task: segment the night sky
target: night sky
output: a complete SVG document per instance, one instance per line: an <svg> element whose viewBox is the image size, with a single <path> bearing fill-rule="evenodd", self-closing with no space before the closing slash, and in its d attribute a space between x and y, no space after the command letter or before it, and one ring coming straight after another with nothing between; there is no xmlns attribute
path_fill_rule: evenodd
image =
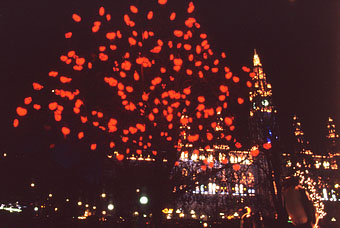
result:
<svg viewBox="0 0 340 228"><path fill-rule="evenodd" d="M331 115L335 118L339 132L340 126L340 106L337 101L340 94L340 49L340 31L338 27L340 18L340 2L335 0L274 0L216 0L212 1L201 0L196 2L197 18L208 35L213 49L226 52L231 66L235 71L244 65L251 66L252 62L253 49L256 48L261 58L268 80L273 86L274 102L279 110L280 126L284 141L287 134L292 131L291 127L291 117L295 113L300 117L305 133L316 150L321 147L321 142L326 126L327 117ZM9 134L12 123L15 116L15 108L29 93L33 81L45 77L51 68L57 62L62 51L66 49L64 38L64 33L70 26L72 13L77 9L90 16L96 14L99 4L104 1L62 0L54 1L38 0L26 1L22 0L9 3L0 2L0 39L1 107L1 133L2 146L6 145L8 140L14 141L13 134ZM123 6L122 1L113 0L109 3L118 13ZM128 9L122 8L121 14Z"/></svg>

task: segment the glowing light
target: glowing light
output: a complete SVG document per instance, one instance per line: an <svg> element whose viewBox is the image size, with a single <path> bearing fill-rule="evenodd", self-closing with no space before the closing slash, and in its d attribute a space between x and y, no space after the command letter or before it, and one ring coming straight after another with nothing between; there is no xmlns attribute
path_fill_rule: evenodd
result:
<svg viewBox="0 0 340 228"><path fill-rule="evenodd" d="M110 211L114 209L114 205L113 204L109 204L108 206L108 210L110 210Z"/></svg>
<svg viewBox="0 0 340 228"><path fill-rule="evenodd" d="M144 196L140 197L140 200L139 200L141 204L146 205L147 204L149 200L148 197Z"/></svg>
<svg viewBox="0 0 340 228"><path fill-rule="evenodd" d="M254 49L254 53L253 62L254 67L258 66L262 66L261 61L260 63L260 59L257 53L256 54L256 49Z"/></svg>

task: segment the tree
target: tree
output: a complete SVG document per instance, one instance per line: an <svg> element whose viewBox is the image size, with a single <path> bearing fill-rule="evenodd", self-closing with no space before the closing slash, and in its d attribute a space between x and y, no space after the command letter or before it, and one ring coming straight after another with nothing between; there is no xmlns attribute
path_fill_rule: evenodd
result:
<svg viewBox="0 0 340 228"><path fill-rule="evenodd" d="M100 6L98 14L92 21L78 12L72 15L74 29L65 31L65 36L71 48L64 51L60 58L60 64L56 64L48 74L46 81L33 82L33 94L24 98L24 103L17 108L17 116L12 125L19 128L19 119L32 112L40 111L47 119L44 123L46 130L60 136L51 146L52 150L57 143L64 143L58 139L63 138L73 146L77 141L91 153L102 153L113 158L116 176L121 175L123 182L130 158L149 157L154 160L154 177L150 182L150 191L154 197L152 209L155 219L159 218L165 196L170 189L167 183L158 188L157 183L166 183L173 167L178 159L183 148L182 125L191 124L185 139L195 148L208 148L226 141L232 146L241 146L232 134L235 128L233 115L229 108L244 103L240 90L242 78L232 73L226 62L226 53L216 54L211 48L206 35L195 18L195 7L193 2L184 2L188 7L184 10L178 10L178 6L164 0L159 0L158 3L130 5L129 11L121 16L122 21L115 20L117 15L111 15L108 9ZM215 131L216 121L220 117L225 125L224 131Z"/></svg>

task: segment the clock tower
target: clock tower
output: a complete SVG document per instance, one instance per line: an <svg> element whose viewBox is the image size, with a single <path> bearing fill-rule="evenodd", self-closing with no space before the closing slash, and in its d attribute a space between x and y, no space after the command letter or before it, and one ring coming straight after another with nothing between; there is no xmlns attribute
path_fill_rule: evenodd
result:
<svg viewBox="0 0 340 228"><path fill-rule="evenodd" d="M278 132L276 122L276 118L277 110L274 108L272 100L272 89L271 84L267 82L266 75L263 70L261 62L259 56L254 49L253 66L252 81L252 85L251 90L249 95L250 103L250 113L249 118L250 135L252 144L257 145L262 145L266 143L271 143L276 140L278 140Z"/></svg>
<svg viewBox="0 0 340 228"><path fill-rule="evenodd" d="M255 204L259 212L272 215L280 210L281 198L279 182L280 172L280 164L281 156L278 150L278 143L277 111L273 105L272 96L272 89L271 84L267 82L266 75L263 70L259 55L258 55L254 49L253 66L253 71L250 75L252 78L252 85L249 94L250 105L248 125L249 124L250 145L259 148L260 154L258 155L254 174L255 178L256 194L257 196Z"/></svg>

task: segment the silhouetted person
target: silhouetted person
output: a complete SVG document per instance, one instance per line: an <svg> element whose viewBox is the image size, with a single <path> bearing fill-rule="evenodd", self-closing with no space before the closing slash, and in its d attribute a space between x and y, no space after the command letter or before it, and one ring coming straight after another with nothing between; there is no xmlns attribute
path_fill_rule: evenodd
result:
<svg viewBox="0 0 340 228"><path fill-rule="evenodd" d="M283 182L282 187L282 191L283 205L287 213L290 217L294 226L301 228L314 228L317 221L316 211L312 201L310 199L305 189L300 185L299 186L299 181L298 177L290 177Z"/></svg>

